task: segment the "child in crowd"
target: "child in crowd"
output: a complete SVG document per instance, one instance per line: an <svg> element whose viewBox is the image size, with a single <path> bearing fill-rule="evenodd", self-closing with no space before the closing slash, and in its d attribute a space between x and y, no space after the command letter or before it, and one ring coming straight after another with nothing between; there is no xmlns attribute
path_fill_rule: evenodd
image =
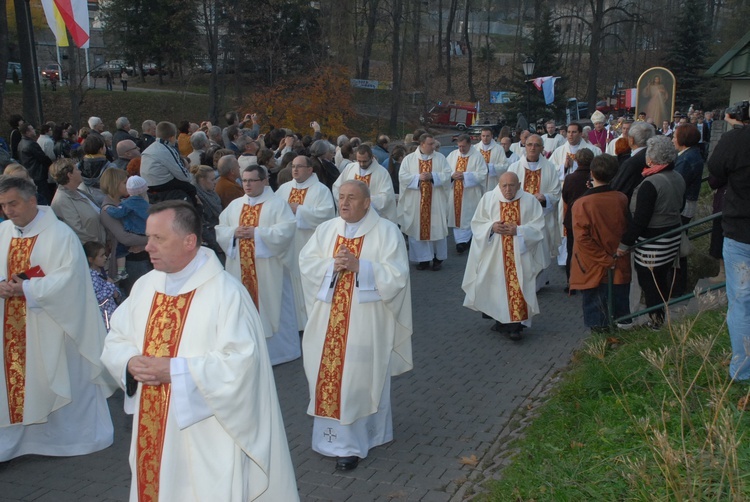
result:
<svg viewBox="0 0 750 502"><path fill-rule="evenodd" d="M145 235L146 225L146 221L148 217L149 203L144 196L148 189L147 182L141 177L136 175L128 178L126 185L129 197L123 200L119 206L106 206L105 209L109 215L121 221L125 230L130 233L142 235ZM128 252L128 248L122 244L118 244L116 252L118 275L115 279L116 282L128 278L125 265Z"/></svg>
<svg viewBox="0 0 750 502"><path fill-rule="evenodd" d="M110 328L109 320L117 307L116 299L121 296L119 288L115 285L113 280L107 277L105 269L106 261L105 246L98 242L92 241L84 244L84 250L89 264L92 281L95 293L105 324L108 332Z"/></svg>

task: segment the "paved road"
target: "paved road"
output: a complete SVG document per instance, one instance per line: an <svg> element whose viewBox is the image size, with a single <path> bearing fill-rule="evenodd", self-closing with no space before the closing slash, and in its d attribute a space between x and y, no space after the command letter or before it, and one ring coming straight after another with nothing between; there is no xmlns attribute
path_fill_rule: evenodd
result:
<svg viewBox="0 0 750 502"><path fill-rule="evenodd" d="M354 472L337 473L333 461L313 452L310 447L312 419L305 414L308 396L301 360L274 368L276 381L302 500L361 501L373 500L450 501L473 469L461 462L462 457L476 456L481 462L502 430L508 426L514 412L529 397L534 395L553 373L567 364L571 353L583 337L584 329L581 321L580 296L568 297L563 293L564 273L553 269L550 286L542 290L539 297L543 314L534 319L534 324L517 343L488 330L492 322L462 307L463 294L460 288L466 258L452 251L441 272L411 270L414 317L414 371L393 379L392 394L395 441L373 450ZM127 461L131 421L121 410L121 393L109 400L115 425L115 445L102 452L82 457L52 458L28 456L0 465L0 501L19 500L50 501L127 501L130 476Z"/></svg>

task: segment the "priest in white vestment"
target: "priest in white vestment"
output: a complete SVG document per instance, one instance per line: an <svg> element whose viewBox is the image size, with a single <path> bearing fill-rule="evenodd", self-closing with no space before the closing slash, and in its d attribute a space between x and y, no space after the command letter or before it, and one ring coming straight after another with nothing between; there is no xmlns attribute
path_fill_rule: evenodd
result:
<svg viewBox="0 0 750 502"><path fill-rule="evenodd" d="M51 208L36 204L36 185L22 178L3 176L0 180L0 205L8 219L0 224L0 304L3 313L2 334L2 369L0 378L0 462L24 455L72 456L87 454L107 448L113 441L113 428L106 399L114 390L114 384L99 360L106 332L94 292L85 256L79 240L70 227L58 220Z"/></svg>
<svg viewBox="0 0 750 502"><path fill-rule="evenodd" d="M453 228L454 237L457 252L461 254L467 250L470 245L472 236L471 227L471 220L484 190L488 169L483 157L476 149L472 148L470 136L463 134L457 138L458 149L451 152L447 157L447 161L452 170L452 186L449 197L448 214L448 226Z"/></svg>
<svg viewBox="0 0 750 502"><path fill-rule="evenodd" d="M355 151L356 161L345 166L341 174L332 187L334 200L338 200L339 188L343 182L354 179L362 181L369 186L371 197L371 205L378 213L382 217L397 224L396 199L391 178L387 169L378 163L374 156L371 148L367 145L359 145Z"/></svg>
<svg viewBox="0 0 750 502"><path fill-rule="evenodd" d="M556 124L554 120L550 120L545 123L546 134L542 135L542 138L544 146L542 155L549 159L554 151L565 143L566 139L564 135L558 133Z"/></svg>
<svg viewBox="0 0 750 502"><path fill-rule="evenodd" d="M595 157L602 154L601 149L587 141L583 137L581 123L573 122L567 126L567 141L561 146L554 151L550 159L557 169L561 187L564 182L565 177L576 170L578 166L575 160L575 155L579 149L586 148L592 151ZM557 239L559 243L556 249L556 253L558 265L564 266L567 259L567 250L562 221L564 214L564 210L562 198L560 197L558 203L558 208L557 212L558 222L557 227L559 234Z"/></svg>
<svg viewBox="0 0 750 502"><path fill-rule="evenodd" d="M427 270L432 260L432 270L437 271L442 268L442 263L447 257L447 217L451 174L451 170L444 156L435 150L436 142L431 134L423 134L419 139L420 145L414 152L404 157L399 170L399 188L398 219L402 231L409 237L409 260L418 263L417 270Z"/></svg>
<svg viewBox="0 0 750 502"><path fill-rule="evenodd" d="M505 151L501 144L495 141L492 136L493 132L490 127L481 129L480 142L473 146L482 156L486 164L488 171L484 191L490 191L497 185L499 176L505 172L510 164L505 154Z"/></svg>
<svg viewBox="0 0 750 502"><path fill-rule="evenodd" d="M466 294L463 306L481 312L495 319L494 331L508 333L513 340L520 340L522 328L530 326L532 317L539 313L535 284L537 276L544 266L538 250L544 239L544 218L541 206L535 197L521 189L516 173L509 172L502 175L498 187L483 196L472 221L474 239L469 255L462 284L462 288Z"/></svg>
<svg viewBox="0 0 750 502"><path fill-rule="evenodd" d="M129 461L132 475L130 501L154 500L179 502L200 501L299 501L293 468L260 318L244 286L225 271L214 252L200 246L201 218L195 209L183 201L169 201L152 206L147 222L148 250L154 269L136 282L128 299L114 312L101 360L126 391L125 411L134 415Z"/></svg>
<svg viewBox="0 0 750 502"><path fill-rule="evenodd" d="M338 194L340 217L321 224L300 254L300 266L309 316L303 339L304 367L308 382L310 398L308 413L314 417L312 445L314 450L326 456L337 457L337 470L356 469L359 460L366 457L370 449L393 439L390 387L391 377L412 370L412 319L409 265L403 237L396 225L381 217L371 209L368 190L365 184L356 180L343 183Z"/></svg>
<svg viewBox="0 0 750 502"><path fill-rule="evenodd" d="M526 152L525 145L527 140L531 134L531 132L527 130L522 130L519 137L519 142L513 143L510 146L510 151L516 154L519 158L525 156Z"/></svg>
<svg viewBox="0 0 750 502"><path fill-rule="evenodd" d="M313 171L313 167L309 158L305 156L297 156L292 161L292 181L285 183L278 188L276 195L287 202L296 220L296 227L291 264L291 277L294 293L298 330L303 331L307 320L307 316L299 271L298 261L299 253L312 235L319 224L335 217L335 208L331 192L326 185L320 182L317 176Z"/></svg>
<svg viewBox="0 0 750 502"><path fill-rule="evenodd" d="M273 365L291 361L301 356L299 333L291 275L293 269L293 249L296 226L296 219L286 200L276 196L267 183L267 174L262 166L250 166L241 175L245 195L232 201L219 216L219 224L215 227L217 241L226 254L226 270L239 279L245 285L260 315L266 337L270 359Z"/></svg>
<svg viewBox="0 0 750 502"><path fill-rule="evenodd" d="M521 184L521 189L535 196L542 208L545 221L545 240L539 245L545 269L550 265L552 257L556 256L560 242L560 224L558 216L558 209L561 196L561 185L555 166L541 155L543 145L540 135L531 135L527 141L527 154L518 162L510 166L508 171L516 174ZM546 271L539 275L538 289L547 283Z"/></svg>

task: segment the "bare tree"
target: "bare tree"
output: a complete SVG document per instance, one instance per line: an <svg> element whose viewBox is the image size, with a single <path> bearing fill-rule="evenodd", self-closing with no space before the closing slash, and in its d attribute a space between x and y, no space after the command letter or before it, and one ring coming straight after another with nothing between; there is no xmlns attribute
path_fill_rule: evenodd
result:
<svg viewBox="0 0 750 502"><path fill-rule="evenodd" d="M38 77L36 69L37 65L34 48L34 38L29 9L29 4L27 0L14 0L15 12L21 65L23 78L22 79L22 114L28 123L32 123L38 126L42 122L43 118ZM6 71L7 66L1 70Z"/></svg>
<svg viewBox="0 0 750 502"><path fill-rule="evenodd" d="M366 26L366 31L362 55L362 62L359 74L359 78L364 79L369 79L370 61L373 44L375 38L378 9L380 0L365 0L366 16L367 21Z"/></svg>
<svg viewBox="0 0 750 502"><path fill-rule="evenodd" d="M400 64L402 55L401 38L401 19L403 8L403 0L393 0L391 13L392 23L392 48L391 52L392 78L391 103L389 130L391 134L397 134L398 130L398 119L400 114L401 104L401 66Z"/></svg>
<svg viewBox="0 0 750 502"><path fill-rule="evenodd" d="M448 20L446 30L446 40L448 47L446 54L446 94L449 95L453 94L451 75L451 60L452 40L451 40L456 13L458 5L458 0L451 0Z"/></svg>
<svg viewBox="0 0 750 502"><path fill-rule="evenodd" d="M463 35L467 50L468 64L468 84L470 95L470 101L477 101L473 79L473 54L471 42L468 31L470 4L470 0L466 0L465 3L463 30Z"/></svg>
<svg viewBox="0 0 750 502"><path fill-rule="evenodd" d="M0 0L0 69L3 73L8 66L9 56L9 40L7 16L7 9L6 0ZM0 75L0 116L3 116L5 85L6 80L5 75Z"/></svg>
<svg viewBox="0 0 750 502"><path fill-rule="evenodd" d="M616 0L612 3L607 3L603 0L586 0L590 13L578 13L574 12L560 17L560 19L568 18L577 20L589 29L589 66L586 97L591 107L596 103L598 95L597 90L601 55L604 49L604 41L609 37L615 37L620 43L624 44L618 34L614 32L614 27L624 23L632 23L636 16L631 12L628 0Z"/></svg>

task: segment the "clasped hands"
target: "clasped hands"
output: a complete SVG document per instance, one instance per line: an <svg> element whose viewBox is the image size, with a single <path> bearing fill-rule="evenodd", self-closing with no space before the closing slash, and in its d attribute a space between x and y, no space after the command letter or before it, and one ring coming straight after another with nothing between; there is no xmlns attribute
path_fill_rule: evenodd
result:
<svg viewBox="0 0 750 502"><path fill-rule="evenodd" d="M504 223L500 221L493 222L492 229L493 233L497 234L506 235L517 235L517 225L513 223Z"/></svg>
<svg viewBox="0 0 750 502"><path fill-rule="evenodd" d="M351 271L357 274L359 271L359 260L346 246L342 246L334 257L334 272Z"/></svg>
<svg viewBox="0 0 750 502"><path fill-rule="evenodd" d="M171 358L167 357L140 356L133 356L128 362L127 367L129 373L133 376L135 380L145 385L159 385L171 382L170 364Z"/></svg>
<svg viewBox="0 0 750 502"><path fill-rule="evenodd" d="M12 280L8 280L0 282L0 297L7 299L8 298L16 296L23 296L24 294L22 285L23 281L18 275L13 275L11 279Z"/></svg>
<svg viewBox="0 0 750 502"><path fill-rule="evenodd" d="M240 239L254 239L254 231L256 227L248 226L240 226L235 230L234 237Z"/></svg>

